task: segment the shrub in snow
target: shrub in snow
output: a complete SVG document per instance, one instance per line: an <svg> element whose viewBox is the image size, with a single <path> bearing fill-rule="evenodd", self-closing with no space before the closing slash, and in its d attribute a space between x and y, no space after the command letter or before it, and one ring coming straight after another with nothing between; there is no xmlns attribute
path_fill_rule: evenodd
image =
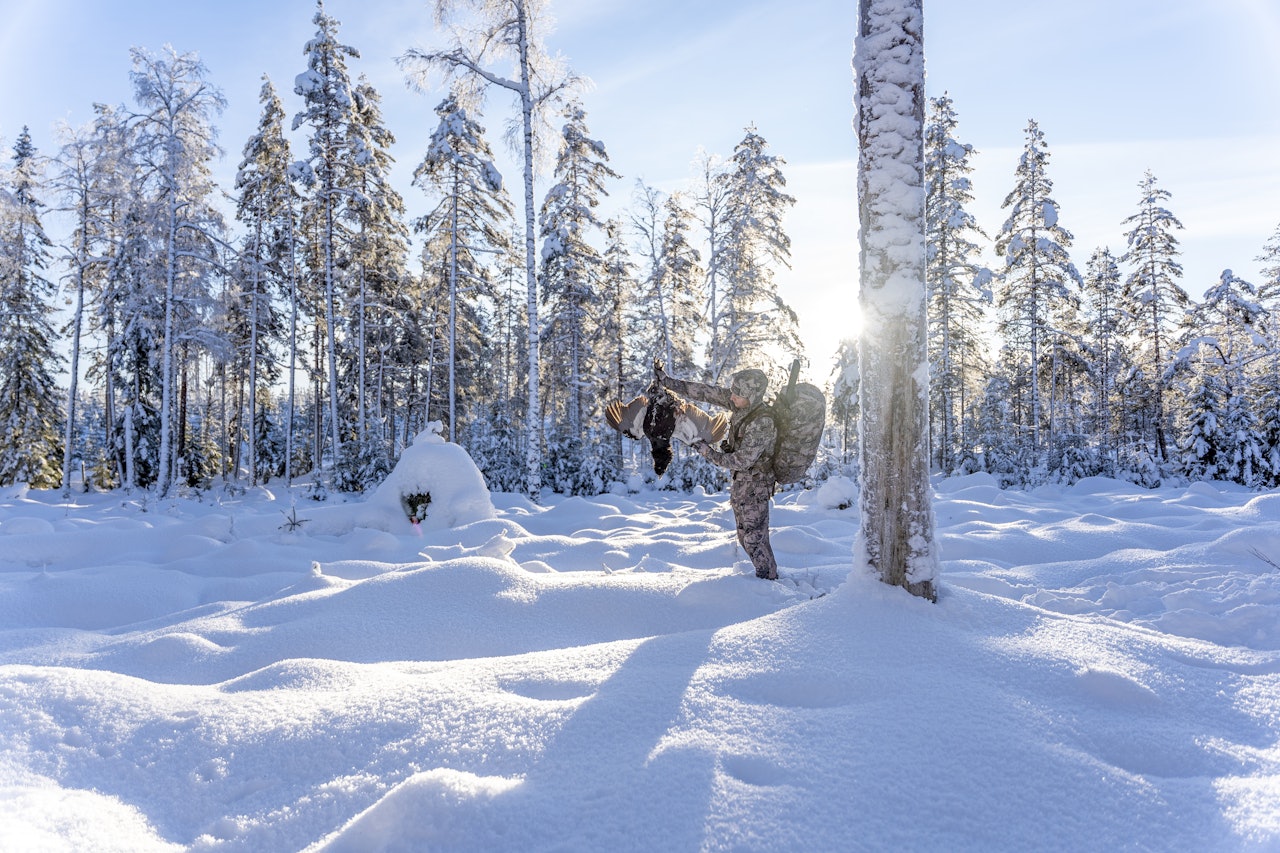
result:
<svg viewBox="0 0 1280 853"><path fill-rule="evenodd" d="M832 476L814 491L814 503L828 509L847 509L857 505L859 494L859 487L853 479L843 476Z"/></svg>
<svg viewBox="0 0 1280 853"><path fill-rule="evenodd" d="M374 491L357 514L357 524L398 532L408 529L410 523L406 503L411 501L415 511L425 512L418 520L423 529L443 529L494 517L495 512L489 491L478 468L461 446L446 442L439 434L441 423L433 421L402 454L394 469Z"/></svg>

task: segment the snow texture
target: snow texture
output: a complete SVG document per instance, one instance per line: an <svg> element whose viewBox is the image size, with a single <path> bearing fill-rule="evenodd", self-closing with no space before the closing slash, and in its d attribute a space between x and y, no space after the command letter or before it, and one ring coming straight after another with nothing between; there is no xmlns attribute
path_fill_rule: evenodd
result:
<svg viewBox="0 0 1280 853"><path fill-rule="evenodd" d="M866 0L867 30L856 39L855 64L858 76L857 119L860 146L859 195L863 210L863 288L862 305L864 313L891 318L916 316L924 297L924 191L922 179L922 117L912 93L920 90L925 75L919 6L894 0Z"/></svg>
<svg viewBox="0 0 1280 853"><path fill-rule="evenodd" d="M1028 492L1000 491L987 474L937 482L934 506L944 562L937 605L850 571L857 487L836 478L817 491L780 495L772 514L781 581L761 582L737 547L724 497L651 492L529 501L486 492L446 444L425 435L369 501L328 508L299 499L290 531L290 495L264 488L205 502L6 489L0 495L0 846L15 851L847 850L986 851L1065 850L1280 850L1280 540L1280 494L1209 483L1147 491L1103 478ZM478 515L414 534L391 501L406 486L481 509ZM369 521L369 526L321 521L337 513Z"/></svg>

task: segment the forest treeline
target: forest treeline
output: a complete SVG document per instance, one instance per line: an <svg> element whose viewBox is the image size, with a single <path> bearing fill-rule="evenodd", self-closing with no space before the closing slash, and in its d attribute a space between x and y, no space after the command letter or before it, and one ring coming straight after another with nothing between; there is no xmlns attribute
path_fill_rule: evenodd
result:
<svg viewBox="0 0 1280 853"><path fill-rule="evenodd" d="M132 51L133 103L97 106L89 126L61 130L54 154L42 156L24 128L0 183L0 483L67 489L83 475L86 486L155 490L307 477L318 497L328 488L357 492L380 481L411 438L434 420L470 453L494 490L592 494L628 476L630 450L600 416L606 402L644 386L656 357L674 374L716 382L747 366L770 369L803 352L797 317L777 289L776 272L790 261L785 162L751 126L727 159L703 155L688 188L668 194L636 181L624 213L602 220L600 202L624 182L591 130L576 78L546 54L529 4L505 0L446 47L400 57L411 81L442 71L437 125L407 187L391 185L393 136L374 86L354 72L360 57L321 6L288 102L264 80L257 131L243 143L233 188L214 184L215 124L226 102L194 53ZM1255 286L1229 274L1198 303L1181 286L1176 220L1154 175L1143 177L1120 255L1098 247L1080 273L1070 258L1072 235L1058 219L1044 136L1031 121L1000 229L988 235L969 212L973 148L957 139L957 114L946 96L931 101L925 136L931 459L938 472L991 471L1005 486L1113 475L1151 486L1171 477L1227 479L1259 487L1280 485L1280 232L1263 248L1265 280ZM832 359L829 438L813 476L856 471L857 365L851 340ZM496 86L515 96L519 176L499 175L481 111L485 91ZM672 488L721 487L721 473L693 454L680 454L666 477ZM54 210L69 229L55 244L43 225ZM489 69L507 59L532 73L503 78ZM410 219L403 198L423 193L427 213ZM535 197L535 167L545 160L545 190Z"/></svg>

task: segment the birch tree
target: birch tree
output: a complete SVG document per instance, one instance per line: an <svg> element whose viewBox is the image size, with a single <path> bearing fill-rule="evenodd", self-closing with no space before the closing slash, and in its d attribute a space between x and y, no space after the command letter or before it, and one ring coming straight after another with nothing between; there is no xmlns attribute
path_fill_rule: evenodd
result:
<svg viewBox="0 0 1280 853"><path fill-rule="evenodd" d="M695 219L687 207L683 193L672 193L664 200L658 274L655 280L655 289L663 295L661 301L669 307L672 346L669 370L688 376L694 369L696 342L705 331L702 284L705 278L700 262L700 254L690 239Z"/></svg>
<svg viewBox="0 0 1280 853"><path fill-rule="evenodd" d="M540 420L539 384L540 380L538 303L537 234L534 179L545 113L564 91L576 85L576 78L566 72L560 59L547 53L543 42L550 24L546 0L435 0L436 23L451 24L464 11L472 11L476 18L470 27L453 27L453 43L449 48L427 51L410 48L400 59L418 85L423 85L432 72L441 71L448 77L458 77L477 93L491 86L510 92L519 103L519 121L512 124L509 139L517 141L523 164L524 206L524 253L528 334L528 417L526 425L526 492L537 502L541 489L542 424ZM495 66L510 61L510 72L495 71Z"/></svg>
<svg viewBox="0 0 1280 853"><path fill-rule="evenodd" d="M863 331L859 344L860 382L861 523L854 558L886 583L901 586L916 595L936 601L939 566L928 476L928 374L923 164L924 81L922 0L859 0L859 30L854 53L856 124L859 145L860 291Z"/></svg>
<svg viewBox="0 0 1280 853"><path fill-rule="evenodd" d="M661 284L663 269L663 247L665 194L637 179L632 196L630 215L630 225L637 241L637 251L643 262L643 277L639 283L638 312L643 316L636 329L642 359L660 358L668 369L678 374L681 369L677 364L673 306ZM692 351L685 354L682 367L686 370L693 369Z"/></svg>
<svg viewBox="0 0 1280 853"><path fill-rule="evenodd" d="M122 405L136 387L127 382L121 337L126 325L124 308L130 301L129 295L139 287L146 247L139 214L142 193L138 167L133 156L134 129L130 126L123 106L95 105L96 115L93 125L93 137L103 175L104 270L97 299L90 305L89 325L102 339L102 346L92 352L87 377L100 383L102 389L104 441L111 462L106 467L114 476L96 478L99 484L123 485L129 491L139 484L133 477L137 471L128 449L137 446L131 433L135 419ZM153 336L151 346L155 347L157 338Z"/></svg>
<svg viewBox="0 0 1280 853"><path fill-rule="evenodd" d="M709 336L707 347L707 362L711 364L720 360L723 350L722 339L727 333L722 329L724 318L721 306L722 280L727 281L732 273L728 267L733 257L724 251L729 235L728 209L732 198L728 171L718 157L702 151L695 162L696 184L691 198L702 225L707 249L705 286Z"/></svg>
<svg viewBox="0 0 1280 853"><path fill-rule="evenodd" d="M688 238L694 221L679 192L668 195L638 182L635 194L631 221L646 268L636 301L637 315L632 331L645 371L654 358L660 358L674 376L696 374L695 342L703 328L703 277L700 265L700 255Z"/></svg>
<svg viewBox="0 0 1280 853"><path fill-rule="evenodd" d="M71 218L72 229L65 253L67 272L64 281L74 296L72 316L66 327L70 352L69 387L66 405L62 488L64 497L69 497L80 391L79 379L82 344L86 324L85 309L87 299L101 290L110 225L111 153L105 150L95 126L90 125L73 131L68 126L62 129L63 142L58 157L52 186L62 200L61 210Z"/></svg>

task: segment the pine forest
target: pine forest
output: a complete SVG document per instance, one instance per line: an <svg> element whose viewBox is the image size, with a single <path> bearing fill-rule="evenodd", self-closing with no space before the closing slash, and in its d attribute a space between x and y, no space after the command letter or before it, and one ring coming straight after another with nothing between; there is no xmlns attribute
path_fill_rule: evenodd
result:
<svg viewBox="0 0 1280 853"><path fill-rule="evenodd" d="M412 185L393 186L390 127L378 92L360 72L361 54L321 5L288 87L263 79L256 133L229 144L238 163L233 187L212 178L225 97L196 54L135 49L131 58L132 103L96 106L93 122L38 146L26 129L12 143L0 179L0 485L170 492L307 480L314 496L371 489L429 422L466 449L495 491L592 495L645 470L635 447L604 423L603 406L644 388L658 359L673 374L719 384L744 367L762 367L777 381L796 356L828 391L830 422L809 484L836 473L857 475L858 357L852 338L836 352L805 352L796 315L776 277L791 261L786 158L750 123L727 156L702 154L686 187L668 192L629 177L590 128L590 91L544 42L539 3L480 4L468 38L398 57L408 81L433 99L437 127L415 158ZM1072 482L1098 474L1144 485L1215 478L1257 488L1280 487L1280 231L1258 250L1264 277L1251 283L1228 271L1197 301L1181 273L1176 195L1153 174L1135 175L1121 249L1077 245L1055 199L1050 141L1032 119L997 224L972 215L974 147L964 141L957 104L947 94L927 102L924 133L929 461L933 473L990 472L1003 487ZM691 452L677 452L664 488L721 490L724 474ZM499 146L509 147L523 174L500 173ZM425 215L406 214L409 193L426 202ZM69 233L49 234L55 211ZM509 121L506 139L488 127Z"/></svg>

